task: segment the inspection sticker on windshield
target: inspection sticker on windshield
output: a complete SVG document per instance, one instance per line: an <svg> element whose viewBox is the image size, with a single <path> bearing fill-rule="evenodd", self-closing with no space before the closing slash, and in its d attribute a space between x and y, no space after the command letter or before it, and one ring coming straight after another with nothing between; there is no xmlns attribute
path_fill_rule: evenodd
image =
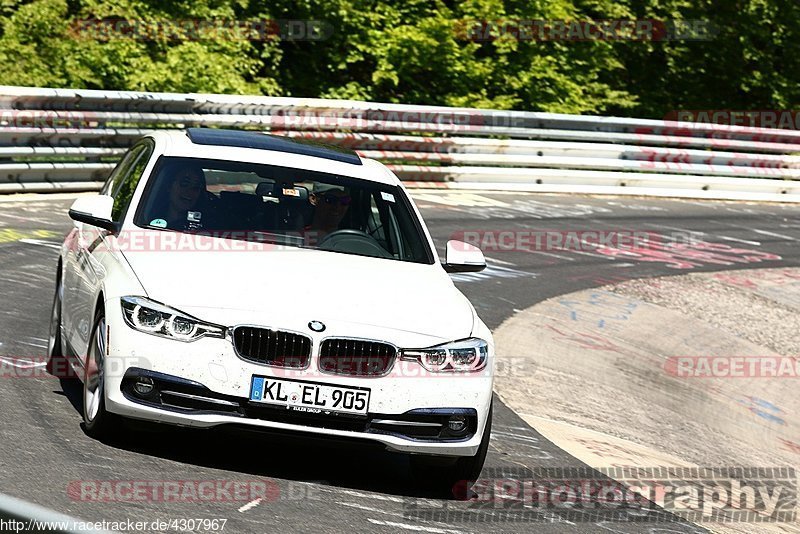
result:
<svg viewBox="0 0 800 534"><path fill-rule="evenodd" d="M299 197L300 193L297 189L293 188L283 188L282 192L284 196L288 196Z"/></svg>
<svg viewBox="0 0 800 534"><path fill-rule="evenodd" d="M366 415L368 411L370 392L369 388L350 387L294 380L275 379L270 377L253 376L251 384L250 401L282 406L293 411L328 414L345 413L349 414Z"/></svg>
<svg viewBox="0 0 800 534"><path fill-rule="evenodd" d="M192 222L200 222L202 215L202 213L197 211L188 211L187 214L187 221Z"/></svg>
<svg viewBox="0 0 800 534"><path fill-rule="evenodd" d="M163 219L154 219L148 224L151 226L161 228L166 228L167 226L167 221Z"/></svg>
<svg viewBox="0 0 800 534"><path fill-rule="evenodd" d="M381 192L381 196L383 200L394 203L395 202L395 198L393 194L385 192Z"/></svg>

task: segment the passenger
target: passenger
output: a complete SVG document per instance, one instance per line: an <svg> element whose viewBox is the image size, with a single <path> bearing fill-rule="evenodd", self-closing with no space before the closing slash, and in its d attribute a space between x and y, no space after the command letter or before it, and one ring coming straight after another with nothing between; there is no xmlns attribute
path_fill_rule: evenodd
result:
<svg viewBox="0 0 800 534"><path fill-rule="evenodd" d="M309 198L310 203L315 207L311 223L306 227L307 241L310 236L312 243L317 244L329 234L339 229L340 224L347 213L351 202L351 196L343 187L326 184L317 184Z"/></svg>

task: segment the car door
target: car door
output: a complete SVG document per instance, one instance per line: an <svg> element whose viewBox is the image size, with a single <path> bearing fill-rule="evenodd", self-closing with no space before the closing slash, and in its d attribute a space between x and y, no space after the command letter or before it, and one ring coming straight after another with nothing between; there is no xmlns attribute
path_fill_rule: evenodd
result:
<svg viewBox="0 0 800 534"><path fill-rule="evenodd" d="M70 322L65 321L67 338L80 360L86 353L94 317L95 304L94 300L105 273L98 254L108 253L109 249L104 245L108 231L89 225L75 222L73 245L70 249L74 257L64 264L70 266L65 271L65 307L70 310ZM112 219L117 222L121 222L136 186L153 151L152 141L143 141L135 145L124 157L115 169L101 192L114 197L114 206L112 210Z"/></svg>

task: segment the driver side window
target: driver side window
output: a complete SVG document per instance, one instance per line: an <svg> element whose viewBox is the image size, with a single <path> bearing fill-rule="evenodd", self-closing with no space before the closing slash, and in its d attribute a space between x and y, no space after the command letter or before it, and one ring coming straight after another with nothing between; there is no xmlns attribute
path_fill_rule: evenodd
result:
<svg viewBox="0 0 800 534"><path fill-rule="evenodd" d="M120 185L122 178L127 175L130 168L144 149L144 145L136 145L130 149L125 153L120 161L112 171L99 194L114 196Z"/></svg>
<svg viewBox="0 0 800 534"><path fill-rule="evenodd" d="M143 174L154 148L152 141L145 140L133 148L126 156L123 161L112 174L107 185L110 191L105 193L111 195L114 199L112 211L112 220L120 222L128 208L133 194Z"/></svg>
<svg viewBox="0 0 800 534"><path fill-rule="evenodd" d="M375 199L376 192L370 196L370 210L367 221L367 233L377 240L385 249L389 250L388 243L386 237L385 228L381 214Z"/></svg>

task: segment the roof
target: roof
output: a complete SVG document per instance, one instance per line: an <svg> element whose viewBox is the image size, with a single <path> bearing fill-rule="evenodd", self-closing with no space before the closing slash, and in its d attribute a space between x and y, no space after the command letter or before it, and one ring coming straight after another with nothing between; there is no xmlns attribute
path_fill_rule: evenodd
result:
<svg viewBox="0 0 800 534"><path fill-rule="evenodd" d="M300 169L316 172L350 177L395 186L401 185L401 180L383 164L370 158L360 158L361 164L354 164L301 154L251 148L245 148L215 144L207 145L192 142L186 130L155 130L145 134L156 142L156 153L160 156L211 159L209 160L233 161ZM255 135L267 135L265 134L255 133Z"/></svg>
<svg viewBox="0 0 800 534"><path fill-rule="evenodd" d="M259 132L238 130L202 128L188 128L185 133L194 144L234 147L274 151L316 157L356 165L363 165L360 157L353 151L302 139L275 136Z"/></svg>

